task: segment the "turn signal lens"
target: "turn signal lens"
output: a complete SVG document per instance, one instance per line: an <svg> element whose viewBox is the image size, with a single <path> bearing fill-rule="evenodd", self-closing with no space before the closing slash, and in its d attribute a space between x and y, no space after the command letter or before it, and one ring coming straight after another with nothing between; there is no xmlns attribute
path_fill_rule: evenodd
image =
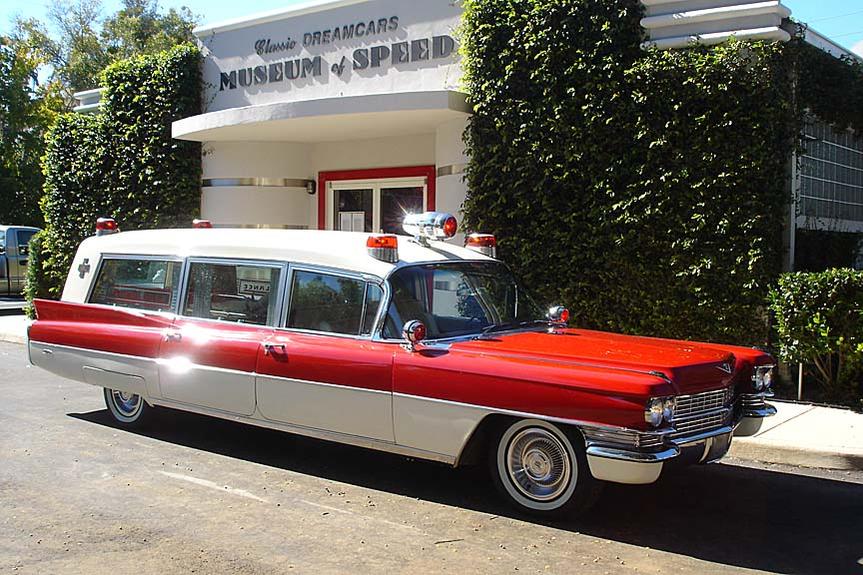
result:
<svg viewBox="0 0 863 575"><path fill-rule="evenodd" d="M367 240L367 247L369 255L374 258L389 263L396 263L398 260L398 240L396 235L370 235Z"/></svg>
<svg viewBox="0 0 863 575"><path fill-rule="evenodd" d="M496 258L496 237L491 234L482 234L477 233L466 236L465 241L465 247L472 250L483 254L492 258Z"/></svg>
<svg viewBox="0 0 863 575"><path fill-rule="evenodd" d="M117 223L114 219L110 218L106 218L98 218L96 224L96 235L98 236L110 234L119 232L119 228Z"/></svg>
<svg viewBox="0 0 863 575"><path fill-rule="evenodd" d="M194 219L192 223L193 228L202 228L206 229L213 228L211 221L202 219Z"/></svg>

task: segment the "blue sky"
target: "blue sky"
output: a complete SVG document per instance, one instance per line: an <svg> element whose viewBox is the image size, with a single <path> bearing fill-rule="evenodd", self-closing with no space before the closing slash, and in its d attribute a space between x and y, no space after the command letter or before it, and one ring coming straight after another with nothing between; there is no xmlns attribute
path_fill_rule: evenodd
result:
<svg viewBox="0 0 863 575"><path fill-rule="evenodd" d="M792 10L793 16L799 20L809 23L811 27L834 40L838 43L863 55L863 0L783 0L784 4ZM256 0L252 2L238 2L234 0L161 0L160 4L164 7L172 7L187 6L201 18L201 23L213 23L245 16L253 13L272 10L292 5L303 3L307 0ZM0 33L8 30L15 15L43 18L48 4L45 0L3 0L0 4ZM121 5L118 0L103 0L106 14L112 13ZM418 0L403 0L407 3Z"/></svg>

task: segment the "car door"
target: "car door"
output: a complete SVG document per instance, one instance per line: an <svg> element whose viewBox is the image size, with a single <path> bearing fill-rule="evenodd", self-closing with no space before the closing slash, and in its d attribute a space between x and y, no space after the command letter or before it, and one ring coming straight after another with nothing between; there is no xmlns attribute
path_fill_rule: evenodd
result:
<svg viewBox="0 0 863 575"><path fill-rule="evenodd" d="M9 293L10 289L9 275L8 256L6 239L7 237L7 231L3 229L0 229L0 296Z"/></svg>
<svg viewBox="0 0 863 575"><path fill-rule="evenodd" d="M301 426L393 442L392 413L392 345L372 341L371 334L383 293L378 283L356 274L296 267L291 270L288 306L284 328L276 331L259 357L257 384L258 411L266 419Z"/></svg>
<svg viewBox="0 0 863 575"><path fill-rule="evenodd" d="M247 416L253 415L255 408L255 368L258 354L264 342L273 336L273 328L281 310L281 282L285 272L285 264L252 261L201 259L190 259L187 265L185 288L178 316L170 330L166 332L160 348L159 372L161 395L169 401Z"/></svg>
<svg viewBox="0 0 863 575"><path fill-rule="evenodd" d="M27 268L29 261L29 244L30 240L37 230L36 229L15 229L9 230L12 236L10 253L6 253L9 260L9 268L10 290L13 293L19 293L23 291L26 280Z"/></svg>

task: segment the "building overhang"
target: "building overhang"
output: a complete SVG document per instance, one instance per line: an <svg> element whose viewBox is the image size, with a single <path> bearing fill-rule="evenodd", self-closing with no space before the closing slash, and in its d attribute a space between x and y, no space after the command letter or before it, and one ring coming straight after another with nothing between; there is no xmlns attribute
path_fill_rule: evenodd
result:
<svg viewBox="0 0 863 575"><path fill-rule="evenodd" d="M457 118L462 118L471 113L465 94L455 91L444 90L440 91L415 92L329 98L294 102L281 102L215 111L175 121L172 125L172 136L178 139L203 142L228 141L250 141L263 142L272 141L305 143L328 142L431 133L440 125Z"/></svg>

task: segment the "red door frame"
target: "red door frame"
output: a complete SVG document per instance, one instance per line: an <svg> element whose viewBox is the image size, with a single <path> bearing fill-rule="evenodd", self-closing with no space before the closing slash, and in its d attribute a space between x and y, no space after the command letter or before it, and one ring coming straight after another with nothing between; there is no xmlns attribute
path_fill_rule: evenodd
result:
<svg viewBox="0 0 863 575"><path fill-rule="evenodd" d="M434 211L436 202L436 169L434 165L418 166L337 171L323 171L318 173L318 229L322 230L326 229L326 223L327 207L326 202L327 182L351 180L367 180L397 178L426 177L427 210Z"/></svg>

